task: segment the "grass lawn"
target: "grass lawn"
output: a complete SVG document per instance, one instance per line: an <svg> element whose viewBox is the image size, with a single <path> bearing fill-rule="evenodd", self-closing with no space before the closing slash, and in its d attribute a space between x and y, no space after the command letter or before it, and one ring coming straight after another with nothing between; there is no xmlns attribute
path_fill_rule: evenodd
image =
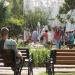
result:
<svg viewBox="0 0 75 75"><path fill-rule="evenodd" d="M75 73L57 73L54 75L75 75ZM41 75L47 75L49 74L43 73L38 74Z"/></svg>

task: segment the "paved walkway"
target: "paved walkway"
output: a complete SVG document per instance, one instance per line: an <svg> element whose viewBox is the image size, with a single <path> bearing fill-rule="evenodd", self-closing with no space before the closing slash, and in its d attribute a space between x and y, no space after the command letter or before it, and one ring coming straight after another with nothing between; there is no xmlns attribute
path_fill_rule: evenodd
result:
<svg viewBox="0 0 75 75"><path fill-rule="evenodd" d="M1 67L0 69L0 75L13 75L13 71L9 68L5 68L3 71ZM43 68L36 67L38 68L34 68L33 71L33 75L39 75L39 73L44 72L46 72L46 69L42 67ZM57 69L56 67L55 71L58 72L75 72L75 68L73 68L67 69L65 68L61 69L63 68ZM24 70L28 68L23 68L22 73L21 75L28 75L27 70Z"/></svg>
<svg viewBox="0 0 75 75"><path fill-rule="evenodd" d="M13 75L13 71L9 68L0 68L0 75ZM34 68L33 70L33 74L36 75L37 75L42 72L45 72L46 71L45 68ZM22 73L21 75L28 75L27 72L27 70L24 70L28 68L23 68Z"/></svg>

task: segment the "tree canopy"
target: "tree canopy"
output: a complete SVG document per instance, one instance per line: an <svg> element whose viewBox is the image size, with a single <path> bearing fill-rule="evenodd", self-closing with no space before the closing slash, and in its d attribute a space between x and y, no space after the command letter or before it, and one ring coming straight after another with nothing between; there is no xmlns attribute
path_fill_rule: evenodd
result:
<svg viewBox="0 0 75 75"><path fill-rule="evenodd" d="M7 8L3 6L3 1L1 1L0 4L0 25L1 23L0 28L3 24L4 27L4 23L6 19L6 14Z"/></svg>
<svg viewBox="0 0 75 75"><path fill-rule="evenodd" d="M40 10L41 9L36 8L38 9L34 9L36 10L32 12L33 11L29 11L29 13L27 14L25 14L26 26L26 27L32 29L30 30L34 30L37 26L37 25L39 21L41 26L46 25L48 25L48 17L45 12Z"/></svg>
<svg viewBox="0 0 75 75"><path fill-rule="evenodd" d="M75 9L75 0L65 0L65 4L64 2L63 7L60 7L60 9L59 13L67 13L69 10L74 9Z"/></svg>
<svg viewBox="0 0 75 75"><path fill-rule="evenodd" d="M23 10L23 0L7 0L9 2L9 6L5 7L4 6L4 2L5 0L1 0L0 3L0 28L4 26L8 26L11 30L12 31L12 35L15 35L16 36L20 34L20 32L22 32L24 28L24 27L29 28L31 29L29 30L33 30L37 27L37 23L40 22L41 27L43 25L48 25L48 17L46 13L42 10L40 8L36 8L35 11L29 11L28 14L26 12L24 15ZM12 29L14 28L17 28L17 30Z"/></svg>
<svg viewBox="0 0 75 75"><path fill-rule="evenodd" d="M7 0L9 3L9 5L5 7L4 4L5 0L1 0L0 3L0 28L4 26L10 27L8 28L12 31L9 33L13 33L10 35L14 36L12 35L17 36L18 35L22 32L21 28L22 30L22 25L24 25L24 21L23 12L22 7L23 9L22 5L22 3L23 5L22 0ZM13 29L17 28L16 29L16 30ZM13 28L12 29L12 27L13 27ZM15 31L15 32L14 33L14 31Z"/></svg>

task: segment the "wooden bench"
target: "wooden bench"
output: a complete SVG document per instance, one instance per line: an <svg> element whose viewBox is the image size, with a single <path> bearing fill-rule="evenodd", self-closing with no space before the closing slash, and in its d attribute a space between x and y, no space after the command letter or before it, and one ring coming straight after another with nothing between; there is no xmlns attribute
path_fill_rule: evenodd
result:
<svg viewBox="0 0 75 75"><path fill-rule="evenodd" d="M33 70L32 65L32 58L30 58L29 51L29 49L27 48L18 48L19 52L20 50L23 56L23 61L18 64L15 62L17 62L16 55L14 50L0 50L0 63L1 63L0 67L12 67L10 68L14 71L14 75L21 75L21 72L25 64L26 61L28 64L28 75L33 75L33 71L32 68ZM2 64L3 64L3 65L2 66Z"/></svg>
<svg viewBox="0 0 75 75"><path fill-rule="evenodd" d="M33 56L29 53L29 49L27 48L18 48L18 50L22 53L23 59L23 61L22 66L26 66L27 64L28 70L28 75L33 75L33 60L32 62ZM26 64L25 65L25 63L26 63Z"/></svg>
<svg viewBox="0 0 75 75"><path fill-rule="evenodd" d="M21 73L20 74L21 71L21 67L23 67L19 64L16 64L17 59L16 61L16 55L14 50L6 50L2 49L1 51L0 49L0 65L1 63L0 67L12 67L10 68L14 71L14 75L20 75ZM2 66L2 64L3 64L3 65ZM21 66L18 66L19 65Z"/></svg>
<svg viewBox="0 0 75 75"><path fill-rule="evenodd" d="M67 68L65 69L75 68L75 50L52 50L50 53L50 58L48 58L47 62L46 69L49 75L55 75L55 70L53 69L58 68L58 69L63 68Z"/></svg>

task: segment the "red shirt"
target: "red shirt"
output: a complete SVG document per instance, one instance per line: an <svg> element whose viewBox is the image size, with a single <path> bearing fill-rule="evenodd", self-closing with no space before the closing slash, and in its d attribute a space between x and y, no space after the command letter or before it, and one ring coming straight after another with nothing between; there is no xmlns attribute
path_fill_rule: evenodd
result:
<svg viewBox="0 0 75 75"><path fill-rule="evenodd" d="M54 34L54 39L56 40L60 40L61 36L61 32L60 31L56 31Z"/></svg>
<svg viewBox="0 0 75 75"><path fill-rule="evenodd" d="M48 40L48 32L44 32L43 35L43 37L47 38L45 39Z"/></svg>

